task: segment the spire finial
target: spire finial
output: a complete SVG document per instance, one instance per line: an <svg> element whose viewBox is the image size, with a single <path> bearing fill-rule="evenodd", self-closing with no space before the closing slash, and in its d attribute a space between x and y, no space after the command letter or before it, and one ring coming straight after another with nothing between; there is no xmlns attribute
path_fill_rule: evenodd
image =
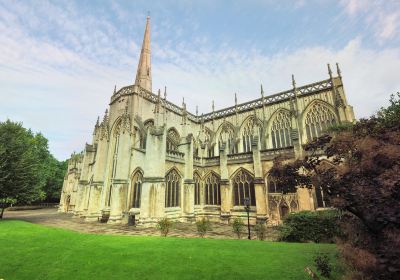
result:
<svg viewBox="0 0 400 280"><path fill-rule="evenodd" d="M99 115L96 122L96 125L94 126L98 127L99 125L100 119Z"/></svg>
<svg viewBox="0 0 400 280"><path fill-rule="evenodd" d="M262 84L261 85L261 94L263 100L264 98L264 92Z"/></svg>
<svg viewBox="0 0 400 280"><path fill-rule="evenodd" d="M114 94L116 94L116 86L115 84L114 90Z"/></svg>
<svg viewBox="0 0 400 280"><path fill-rule="evenodd" d="M108 116L108 109L106 109L105 112L105 114L103 118L103 122L105 122L107 120Z"/></svg>
<svg viewBox="0 0 400 280"><path fill-rule="evenodd" d="M196 105L196 116L198 116L198 105Z"/></svg>
<svg viewBox="0 0 400 280"><path fill-rule="evenodd" d="M164 100L166 100L167 92L167 88L165 85L164 92Z"/></svg>
<svg viewBox="0 0 400 280"><path fill-rule="evenodd" d="M332 73L331 68L329 63L327 65L328 69L328 73L331 80L332 78Z"/></svg>
<svg viewBox="0 0 400 280"><path fill-rule="evenodd" d="M213 113L215 108L214 104L214 100L212 100L212 111Z"/></svg>
<svg viewBox="0 0 400 280"><path fill-rule="evenodd" d="M235 91L235 106L237 106L237 93Z"/></svg>
<svg viewBox="0 0 400 280"><path fill-rule="evenodd" d="M293 73L292 75L292 84L293 88L296 88L296 83Z"/></svg>
<svg viewBox="0 0 400 280"><path fill-rule="evenodd" d="M339 63L336 63L337 73L338 77L342 78L341 73L341 71L339 67Z"/></svg>
<svg viewBox="0 0 400 280"><path fill-rule="evenodd" d="M158 102L160 102L161 96L161 91L162 90L158 89Z"/></svg>
<svg viewBox="0 0 400 280"><path fill-rule="evenodd" d="M151 61L150 38L150 18L151 17L147 16L145 29L143 41L136 75L135 84L143 88L148 91L152 92L152 84L151 65Z"/></svg>

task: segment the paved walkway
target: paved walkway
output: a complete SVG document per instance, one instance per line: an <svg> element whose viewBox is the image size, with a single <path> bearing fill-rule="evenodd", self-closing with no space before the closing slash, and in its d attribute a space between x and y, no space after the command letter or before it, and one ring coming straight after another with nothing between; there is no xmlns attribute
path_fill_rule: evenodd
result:
<svg viewBox="0 0 400 280"><path fill-rule="evenodd" d="M67 229L85 233L124 235L160 236L159 231L155 228L145 228L123 225L113 225L94 222L86 222L81 218L73 217L73 214L58 213L56 208L47 208L47 209L13 211L5 211L4 215L4 219L15 219L48 226ZM235 239L236 237L232 231L232 227L228 225L216 223L212 223L212 231L208 232L205 237L209 238L220 239ZM184 237L198 237L196 226L196 224L176 222L170 232L169 236ZM268 230L267 239L276 236L276 232ZM244 233L242 238L246 238L246 233ZM257 237L252 236L252 240Z"/></svg>

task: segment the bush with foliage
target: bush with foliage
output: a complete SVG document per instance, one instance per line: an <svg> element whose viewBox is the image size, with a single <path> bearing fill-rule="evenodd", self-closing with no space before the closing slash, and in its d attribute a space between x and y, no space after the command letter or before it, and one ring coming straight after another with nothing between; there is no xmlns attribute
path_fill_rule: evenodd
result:
<svg viewBox="0 0 400 280"><path fill-rule="evenodd" d="M213 228L211 228L211 224L209 220L205 218L201 218L203 219L196 221L196 223L197 231L200 236L200 237L204 237L208 231L209 231Z"/></svg>
<svg viewBox="0 0 400 280"><path fill-rule="evenodd" d="M238 217L233 220L232 225L233 232L236 234L238 239L240 239L243 232L244 224L241 218Z"/></svg>
<svg viewBox="0 0 400 280"><path fill-rule="evenodd" d="M156 226L157 228L160 232L162 236L166 237L170 231L173 225L173 222L169 219L165 217L163 218L162 218L158 221Z"/></svg>
<svg viewBox="0 0 400 280"><path fill-rule="evenodd" d="M258 240L265 240L266 236L266 231L267 227L266 227L265 223L257 223L254 228L255 231L257 236Z"/></svg>
<svg viewBox="0 0 400 280"><path fill-rule="evenodd" d="M324 211L303 211L296 213L292 213L287 216L283 223L279 228L280 233L279 240L293 242L307 242L312 241L317 243L322 242L333 242L335 237L340 234L338 224L339 215L338 211L332 210L326 210Z"/></svg>
<svg viewBox="0 0 400 280"><path fill-rule="evenodd" d="M326 278L330 278L332 270L332 266L330 262L329 258L327 254L317 254L314 258L314 263L318 272L324 277Z"/></svg>

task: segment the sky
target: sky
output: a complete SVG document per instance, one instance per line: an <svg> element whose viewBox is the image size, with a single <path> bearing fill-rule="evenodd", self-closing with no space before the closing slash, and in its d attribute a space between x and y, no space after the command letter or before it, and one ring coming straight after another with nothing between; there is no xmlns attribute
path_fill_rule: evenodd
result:
<svg viewBox="0 0 400 280"><path fill-rule="evenodd" d="M291 0L271 1L245 0L227 1L217 0L187 1L87 1L16 1L0 0L0 122L9 119L22 122L24 126L42 134L49 139L49 150L60 160L66 159L74 151L82 151L86 142L90 143L97 116L102 116L109 103L115 85L120 88L134 83L147 14L151 16L151 35L153 91L167 86L167 99L179 105L184 97L189 111L194 113L198 105L200 114L210 112L213 99L217 110L234 104L234 94L237 93L239 104L260 97L260 83L267 95L291 88L291 75L294 74L298 86L329 78L326 63L340 63L347 100L354 108L357 118L367 117L388 104L389 96L400 90L400 0Z"/></svg>

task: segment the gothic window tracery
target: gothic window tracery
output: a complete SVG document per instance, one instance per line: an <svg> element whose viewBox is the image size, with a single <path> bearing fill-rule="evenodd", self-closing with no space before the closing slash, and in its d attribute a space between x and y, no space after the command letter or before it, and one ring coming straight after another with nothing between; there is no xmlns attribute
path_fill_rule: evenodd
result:
<svg viewBox="0 0 400 280"><path fill-rule="evenodd" d="M318 208L322 208L329 207L330 206L328 202L325 198L325 197L324 193L321 187L315 187L315 191L316 197L317 206Z"/></svg>
<svg viewBox="0 0 400 280"><path fill-rule="evenodd" d="M271 132L272 146L274 149L288 147L293 145L290 133L291 131L291 121L290 112L284 110L280 110L276 115L271 127Z"/></svg>
<svg viewBox="0 0 400 280"><path fill-rule="evenodd" d="M204 188L205 188L204 192L205 198L205 204L208 205L219 205L221 204L220 191L220 179L216 174L212 173L210 173L205 180Z"/></svg>
<svg viewBox="0 0 400 280"><path fill-rule="evenodd" d="M324 131L336 122L335 117L331 110L328 107L321 103L315 103L307 113L305 119L305 125L307 137L309 141L322 135Z"/></svg>
<svg viewBox="0 0 400 280"><path fill-rule="evenodd" d="M252 143L255 138L256 135L261 136L261 127L259 122L255 117L251 117L246 123L243 129L242 136L243 148L243 152L248 152L252 151Z"/></svg>
<svg viewBox="0 0 400 280"><path fill-rule="evenodd" d="M173 169L166 175L165 180L166 180L165 199L165 207L176 207L180 205L180 190L181 178L177 171Z"/></svg>
<svg viewBox="0 0 400 280"><path fill-rule="evenodd" d="M132 208L140 208L141 200L141 192L142 188L143 176L142 172L138 171L137 170L132 178L131 185L132 183L132 193L133 191L132 200Z"/></svg>
<svg viewBox="0 0 400 280"><path fill-rule="evenodd" d="M194 177L193 175L194 181L194 205L200 205L201 203L201 180L199 175L197 174L199 173L194 173Z"/></svg>
<svg viewBox="0 0 400 280"><path fill-rule="evenodd" d="M225 148L228 152L228 154L232 154L237 153L236 141L235 140L234 134L234 130L233 126L227 123L224 123L219 136L218 146L220 150L224 143L225 144Z"/></svg>
<svg viewBox="0 0 400 280"><path fill-rule="evenodd" d="M178 133L174 128L170 128L167 133L167 145L166 147L167 151L178 151L178 146L180 142L180 137Z"/></svg>
<svg viewBox="0 0 400 280"><path fill-rule="evenodd" d="M232 180L234 200L234 205L237 206L244 206L244 201L245 197L250 199L250 203L251 207L256 205L255 196L255 192L253 178L248 172L242 169L241 170L240 169Z"/></svg>
<svg viewBox="0 0 400 280"><path fill-rule="evenodd" d="M280 182L279 182L276 180L270 175L267 176L267 180L268 192L271 193L282 193L283 191L283 187Z"/></svg>

